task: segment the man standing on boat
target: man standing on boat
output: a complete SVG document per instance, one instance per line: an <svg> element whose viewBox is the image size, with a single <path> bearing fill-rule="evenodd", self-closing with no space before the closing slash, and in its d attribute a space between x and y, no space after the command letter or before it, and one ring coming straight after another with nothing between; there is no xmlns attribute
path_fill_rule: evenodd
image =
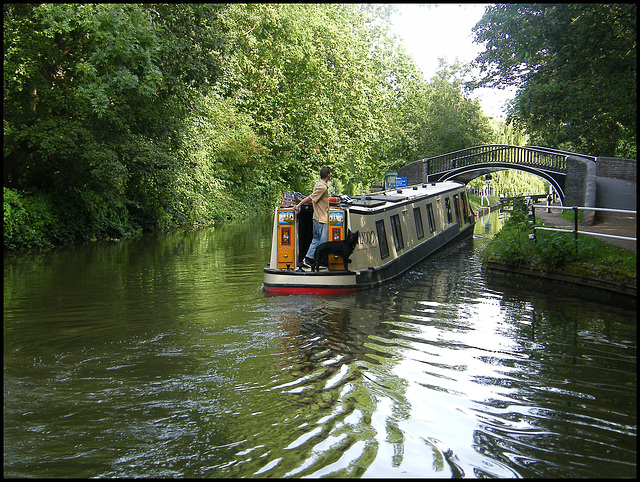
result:
<svg viewBox="0 0 640 482"><path fill-rule="evenodd" d="M328 241L328 223L329 203L328 182L330 178L330 167L323 167L320 171L320 178L316 183L314 187L313 192L294 207L295 212L299 211L300 207L311 200L313 204L313 238L306 255L303 260L302 264L307 267L311 267L314 263L316 249L320 244Z"/></svg>

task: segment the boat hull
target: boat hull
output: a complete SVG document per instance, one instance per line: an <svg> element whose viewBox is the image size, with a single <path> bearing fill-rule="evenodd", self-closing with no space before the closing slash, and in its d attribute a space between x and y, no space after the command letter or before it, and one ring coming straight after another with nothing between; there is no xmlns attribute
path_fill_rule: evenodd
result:
<svg viewBox="0 0 640 482"><path fill-rule="evenodd" d="M356 273L348 271L329 274L323 272L315 273L300 271L283 272L282 270L273 270L265 267L265 275L264 288L268 293L277 294L310 294L333 295L351 293L357 290Z"/></svg>
<svg viewBox="0 0 640 482"><path fill-rule="evenodd" d="M352 293L358 290L371 288L392 280L400 276L428 257L445 248L462 242L473 235L473 223L461 229L456 225L429 239L413 249L395 258L383 266L357 271L320 272L279 270L266 267L264 271L265 276L264 287L265 291L272 294L306 294L335 295Z"/></svg>
<svg viewBox="0 0 640 482"><path fill-rule="evenodd" d="M472 235L475 220L469 204L465 184L449 181L430 183L363 196L359 199L347 199L339 205L331 205L327 220L330 241L346 240L350 232L358 233L357 243L349 256L347 271L341 257L331 253L327 259L328 269L315 272L302 266L302 262L311 242L313 221L311 204L295 211L291 205L282 205L275 210L270 261L264 270L264 288L267 293L288 294L341 294L376 286L394 279L442 248L462 241Z"/></svg>

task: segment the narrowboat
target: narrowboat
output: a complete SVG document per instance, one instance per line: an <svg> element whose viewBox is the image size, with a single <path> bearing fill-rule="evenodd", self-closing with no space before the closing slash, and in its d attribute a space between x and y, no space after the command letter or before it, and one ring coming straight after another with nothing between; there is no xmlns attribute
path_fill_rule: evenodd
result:
<svg viewBox="0 0 640 482"><path fill-rule="evenodd" d="M438 250L472 236L475 219L470 207L465 185L457 182L426 183L377 192L352 198L344 196L330 198L329 215L329 241L344 240L348 232L358 232L358 240L346 268L341 257L330 253L327 268L316 271L301 265L312 239L312 203L304 204L298 212L293 209L294 201L284 196L282 205L276 208L273 223L272 245L269 263L264 269L264 288L266 292L280 294L341 294L375 286L396 278Z"/></svg>

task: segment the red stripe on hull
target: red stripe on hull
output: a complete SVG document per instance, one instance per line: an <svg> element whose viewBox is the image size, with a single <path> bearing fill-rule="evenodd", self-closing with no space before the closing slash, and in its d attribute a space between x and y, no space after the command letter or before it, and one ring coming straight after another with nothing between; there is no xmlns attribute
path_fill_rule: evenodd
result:
<svg viewBox="0 0 640 482"><path fill-rule="evenodd" d="M326 288L309 286L311 287L298 287L268 286L264 286L265 291L271 294L309 294L334 295L352 293L358 290L354 287L350 288Z"/></svg>

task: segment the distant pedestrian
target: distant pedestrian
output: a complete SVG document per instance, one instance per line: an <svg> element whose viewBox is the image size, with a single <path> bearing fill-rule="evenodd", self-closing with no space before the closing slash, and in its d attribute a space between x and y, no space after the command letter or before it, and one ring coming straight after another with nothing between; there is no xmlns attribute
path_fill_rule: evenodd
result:
<svg viewBox="0 0 640 482"><path fill-rule="evenodd" d="M550 207L552 203L553 199L553 196L550 194L549 193L546 199L547 199L547 213L551 213L551 209Z"/></svg>
<svg viewBox="0 0 640 482"><path fill-rule="evenodd" d="M487 185L485 183L482 188L481 206L485 205L484 204L484 199L488 200L487 201L487 205L490 206L490 202L488 197L488 193L489 189Z"/></svg>

